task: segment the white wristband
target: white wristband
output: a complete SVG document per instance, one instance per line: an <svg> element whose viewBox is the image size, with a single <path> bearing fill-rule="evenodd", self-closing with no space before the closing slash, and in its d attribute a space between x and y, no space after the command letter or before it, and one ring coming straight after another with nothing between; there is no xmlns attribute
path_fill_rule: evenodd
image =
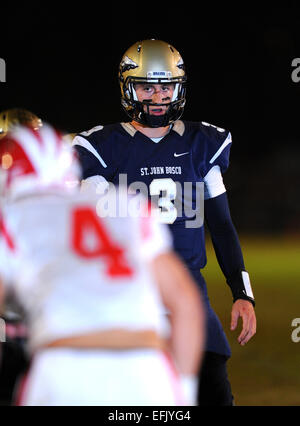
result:
<svg viewBox="0 0 300 426"><path fill-rule="evenodd" d="M197 376L189 375L180 375L180 380L181 386L183 393L184 398L187 405L193 406L197 405L198 384L198 380Z"/></svg>

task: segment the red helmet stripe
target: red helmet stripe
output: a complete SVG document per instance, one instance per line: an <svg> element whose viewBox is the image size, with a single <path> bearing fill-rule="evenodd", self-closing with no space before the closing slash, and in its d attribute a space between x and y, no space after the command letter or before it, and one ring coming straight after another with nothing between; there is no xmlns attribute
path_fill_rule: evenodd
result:
<svg viewBox="0 0 300 426"><path fill-rule="evenodd" d="M15 249L15 245L13 240L8 232L3 220L1 213L0 214L0 234L2 234L3 238L10 250L14 251Z"/></svg>
<svg viewBox="0 0 300 426"><path fill-rule="evenodd" d="M7 179L6 183L8 187L9 187L13 179L18 176L25 175L33 173L33 174L37 174L36 170L31 162L29 157L17 140L10 138L7 142L7 150L1 150L1 158L4 153L9 153L12 158L12 165L6 170L7 174Z"/></svg>

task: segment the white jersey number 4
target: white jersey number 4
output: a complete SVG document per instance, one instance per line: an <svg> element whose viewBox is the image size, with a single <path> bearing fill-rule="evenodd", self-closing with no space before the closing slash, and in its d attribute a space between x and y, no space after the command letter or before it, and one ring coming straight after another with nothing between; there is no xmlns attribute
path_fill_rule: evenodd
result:
<svg viewBox="0 0 300 426"><path fill-rule="evenodd" d="M111 237L107 232L100 219L90 207L80 207L82 208L77 208L72 211L72 234L71 238L73 250L77 255L86 259L93 259L98 258L105 262L106 268L106 274L112 278L126 277L130 277L133 275L133 271L127 263L125 255L125 250L113 241ZM85 238L87 234L92 235L94 240L96 243L93 248L89 247Z"/></svg>

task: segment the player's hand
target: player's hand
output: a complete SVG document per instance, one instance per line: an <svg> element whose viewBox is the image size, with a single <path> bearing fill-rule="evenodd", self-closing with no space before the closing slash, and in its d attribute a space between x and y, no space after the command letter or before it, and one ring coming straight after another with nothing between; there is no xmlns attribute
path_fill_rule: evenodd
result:
<svg viewBox="0 0 300 426"><path fill-rule="evenodd" d="M251 302L241 299L237 299L233 305L231 315L231 325L230 329L235 330L237 326L239 317L243 318L242 319L242 331L238 337L238 341L241 346L244 346L252 337L256 332L256 317L255 313L254 308Z"/></svg>

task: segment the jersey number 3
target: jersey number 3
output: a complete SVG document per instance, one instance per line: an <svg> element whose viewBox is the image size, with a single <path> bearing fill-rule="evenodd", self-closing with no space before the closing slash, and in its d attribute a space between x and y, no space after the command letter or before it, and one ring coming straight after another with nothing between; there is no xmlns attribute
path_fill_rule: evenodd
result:
<svg viewBox="0 0 300 426"><path fill-rule="evenodd" d="M99 218L93 210L89 207L80 207L82 208L77 208L72 211L72 231L71 240L73 249L77 255L86 259L93 259L98 258L104 261L107 275L113 278L126 277L131 277L133 274L133 269L127 264L125 256L125 250L113 241ZM92 235L94 241L96 241L93 248L89 247L87 243L87 239L88 235Z"/></svg>
<svg viewBox="0 0 300 426"><path fill-rule="evenodd" d="M173 203L176 198L176 194L177 190L176 183L170 178L162 178L158 179L153 179L149 187L150 197L154 196L158 197L159 216L161 222L166 224L170 224L174 223L177 217L177 210Z"/></svg>

